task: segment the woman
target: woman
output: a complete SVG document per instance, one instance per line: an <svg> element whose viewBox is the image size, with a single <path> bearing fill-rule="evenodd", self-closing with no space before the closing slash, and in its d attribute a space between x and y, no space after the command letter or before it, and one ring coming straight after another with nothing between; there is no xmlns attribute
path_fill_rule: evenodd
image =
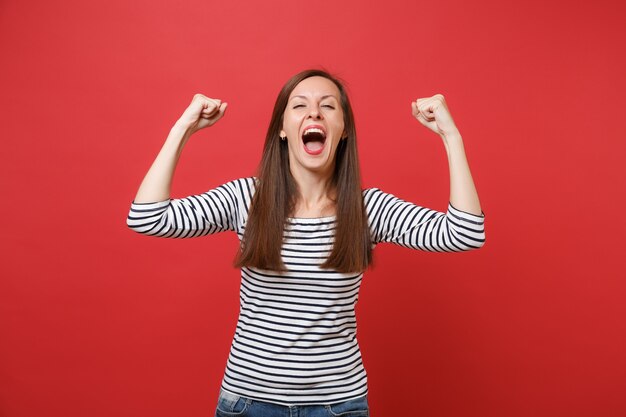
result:
<svg viewBox="0 0 626 417"><path fill-rule="evenodd" d="M193 237L229 230L237 232L242 244L235 264L242 270L240 316L225 371L216 416L261 416L288 415L296 409L309 416L347 415L368 415L367 380L357 340L354 309L363 272L372 261L371 251L379 242L390 242L410 248L432 251L463 251L481 247L484 242L484 218L464 152L462 140L441 95L416 100L412 105L413 116L442 138L449 159L451 188L448 210L443 213L409 203L375 188L361 190L354 120L349 100L342 84L323 70L307 70L292 77L278 95L267 134L258 176L231 181L205 193L181 199L170 199L170 185L179 156L188 139L196 132L217 122L225 113L227 103L197 94L171 131L163 147L142 183L129 211L128 224L136 232L163 237Z"/></svg>

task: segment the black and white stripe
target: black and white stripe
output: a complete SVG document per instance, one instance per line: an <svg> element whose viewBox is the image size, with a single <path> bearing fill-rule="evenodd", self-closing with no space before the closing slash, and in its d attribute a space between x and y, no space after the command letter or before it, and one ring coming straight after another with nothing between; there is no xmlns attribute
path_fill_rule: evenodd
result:
<svg viewBox="0 0 626 417"><path fill-rule="evenodd" d="M245 267L241 269L240 315L222 383L222 389L238 395L285 405L332 403L356 398L367 393L367 378L357 340L355 307L363 274L345 274L319 268L332 250L336 217L318 218L288 218L285 226L282 258L288 270L284 273ZM484 215L478 216L455 209L450 203L446 214L414 205L375 188L363 191L365 204L374 244L389 242L410 248L431 251L463 251L481 247L484 243ZM149 235L179 238L201 236L227 230L235 231L242 239L251 198L254 192L254 178L241 178L199 195L153 203L132 203L127 225L137 232Z"/></svg>

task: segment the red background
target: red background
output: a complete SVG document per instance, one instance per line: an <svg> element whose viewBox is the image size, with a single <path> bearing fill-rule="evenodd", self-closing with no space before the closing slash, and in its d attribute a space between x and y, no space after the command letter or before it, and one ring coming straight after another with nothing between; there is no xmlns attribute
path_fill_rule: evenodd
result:
<svg viewBox="0 0 626 417"><path fill-rule="evenodd" d="M463 137L486 220L487 244L479 251L457 254L430 254L382 244L375 251L377 266L366 274L358 307L359 338L370 383L370 404L373 416L626 416L626 286L623 269L625 215L624 125L626 10L623 2L396 1L367 4L359 1L273 2L58 1L0 2L1 147L0 414L4 417L39 416L207 416L213 413L237 317L239 274L231 265L238 243L234 233L189 240L151 239L128 230L124 222L134 193L172 126L197 92L229 102L228 114L216 126L198 133L185 148L174 183L174 197L198 193L227 181L255 173L275 96L292 74L309 67L323 66L347 80L356 115L364 182L419 204L445 211L449 194L447 161L441 140L411 117L410 100L443 93Z"/></svg>

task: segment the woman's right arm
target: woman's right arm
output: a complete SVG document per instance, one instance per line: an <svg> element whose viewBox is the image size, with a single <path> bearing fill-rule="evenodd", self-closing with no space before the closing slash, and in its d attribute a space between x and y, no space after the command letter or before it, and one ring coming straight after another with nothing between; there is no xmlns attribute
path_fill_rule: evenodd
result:
<svg viewBox="0 0 626 417"><path fill-rule="evenodd" d="M194 133L217 122L224 114L227 104L197 93L189 106L172 128L161 150L144 178L132 203L127 223L130 228L140 233L168 237L187 237L198 236L225 230L234 230L237 207L237 199L230 187L226 184L202 194L174 200L170 199L171 184L177 164L185 144Z"/></svg>
<svg viewBox="0 0 626 417"><path fill-rule="evenodd" d="M142 182L134 200L135 203L143 203L164 201L170 199L171 184L177 164L185 144L194 133L217 122L224 114L227 104L215 99L209 98L197 93L189 106L172 128L163 146Z"/></svg>

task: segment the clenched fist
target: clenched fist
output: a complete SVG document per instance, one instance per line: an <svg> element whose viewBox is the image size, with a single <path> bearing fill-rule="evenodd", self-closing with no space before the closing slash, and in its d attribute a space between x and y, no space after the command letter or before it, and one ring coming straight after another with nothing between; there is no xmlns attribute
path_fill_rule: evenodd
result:
<svg viewBox="0 0 626 417"><path fill-rule="evenodd" d="M459 132L447 107L444 96L440 94L427 98L421 98L411 103L412 107L412 114L420 123L436 133L442 136Z"/></svg>
<svg viewBox="0 0 626 417"><path fill-rule="evenodd" d="M187 128L193 133L199 130L212 125L218 121L224 114L228 103L222 103L221 100L207 97L201 94L195 94L191 103L181 116L178 122L179 123Z"/></svg>

